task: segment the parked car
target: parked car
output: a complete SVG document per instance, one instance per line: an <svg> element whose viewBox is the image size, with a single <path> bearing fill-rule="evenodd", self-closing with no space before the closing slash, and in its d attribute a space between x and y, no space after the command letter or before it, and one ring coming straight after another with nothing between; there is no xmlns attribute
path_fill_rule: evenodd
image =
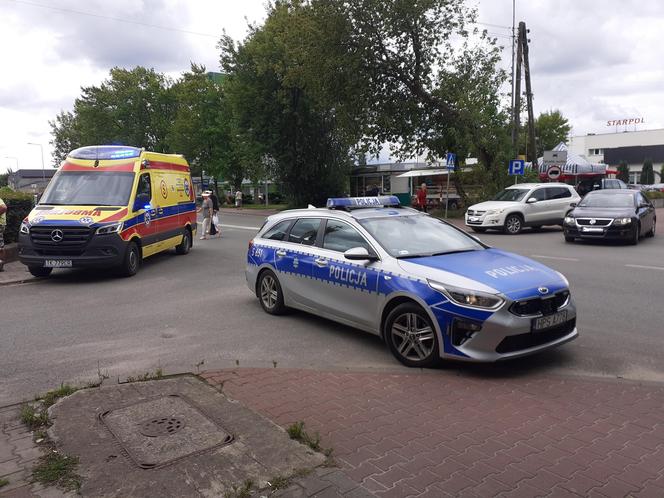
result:
<svg viewBox="0 0 664 498"><path fill-rule="evenodd" d="M500 229L509 234L518 234L526 225L537 229L544 225L561 225L567 213L571 211L581 199L572 186L562 183L530 183L511 186L498 193L492 200L473 205L468 208L465 217L465 224L476 232L483 232L489 229Z"/></svg>
<svg viewBox="0 0 664 498"><path fill-rule="evenodd" d="M645 186L644 190L648 192L664 192L664 183L658 183L654 184Z"/></svg>
<svg viewBox="0 0 664 498"><path fill-rule="evenodd" d="M640 191L628 190L606 190L594 191L587 194L578 205L565 219L563 224L565 241L572 242L577 238L596 239L624 239L634 245L638 244L640 236L654 237L656 229L656 212L652 203Z"/></svg>
<svg viewBox="0 0 664 498"><path fill-rule="evenodd" d="M585 179L578 183L576 189L580 196L583 196L589 192L596 190L619 189L627 189L629 188L626 183L621 180L605 178L592 178L588 179Z"/></svg>

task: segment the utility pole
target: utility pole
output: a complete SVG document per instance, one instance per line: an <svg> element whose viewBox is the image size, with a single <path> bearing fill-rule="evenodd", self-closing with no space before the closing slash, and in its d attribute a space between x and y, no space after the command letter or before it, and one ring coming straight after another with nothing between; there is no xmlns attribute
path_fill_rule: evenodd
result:
<svg viewBox="0 0 664 498"><path fill-rule="evenodd" d="M528 138L530 155L529 159L534 169L537 164L537 152L535 140L535 128L533 106L533 98L530 75L529 60L529 52L527 35L528 31L526 28L525 22L520 22L519 26L522 33L524 68L524 73L526 85L526 91L528 118Z"/></svg>
<svg viewBox="0 0 664 498"><path fill-rule="evenodd" d="M516 158L518 154L518 142L520 123L521 97L521 70L523 46L522 45L522 27L520 22L517 40L517 52L516 65L514 98L513 111L513 120L512 141L513 157Z"/></svg>
<svg viewBox="0 0 664 498"><path fill-rule="evenodd" d="M515 158L518 154L518 143L520 123L521 99L521 68L523 63L526 91L526 101L528 116L528 133L526 149L526 160L530 161L535 168L537 164L537 151L535 141L535 130L533 104L533 97L530 74L528 41L526 24L523 21L519 23L517 39L516 72L514 80L513 116L512 147Z"/></svg>

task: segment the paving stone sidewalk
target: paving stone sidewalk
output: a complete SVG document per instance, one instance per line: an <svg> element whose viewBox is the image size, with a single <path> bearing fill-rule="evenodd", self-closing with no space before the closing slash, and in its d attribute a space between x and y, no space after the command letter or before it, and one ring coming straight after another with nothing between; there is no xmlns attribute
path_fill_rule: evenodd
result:
<svg viewBox="0 0 664 498"><path fill-rule="evenodd" d="M306 430L320 432L323 446L331 446L344 474L376 496L395 497L579 496L598 497L664 497L664 385L605 379L543 376L496 378L490 376L439 371L408 374L327 372L279 369L240 369L206 372L202 377L222 387L224 393L285 427L297 421L304 421Z"/></svg>
<svg viewBox="0 0 664 498"><path fill-rule="evenodd" d="M12 261L14 262L5 263L3 271L0 271L0 286L21 283L37 279L30 274L26 266L18 261Z"/></svg>

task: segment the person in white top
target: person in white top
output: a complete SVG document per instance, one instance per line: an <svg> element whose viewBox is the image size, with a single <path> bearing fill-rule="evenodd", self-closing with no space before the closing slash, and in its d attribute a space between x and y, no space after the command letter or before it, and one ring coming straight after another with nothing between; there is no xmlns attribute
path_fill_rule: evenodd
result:
<svg viewBox="0 0 664 498"><path fill-rule="evenodd" d="M242 207L242 192L243 191L239 190L235 193L235 205L237 208Z"/></svg>

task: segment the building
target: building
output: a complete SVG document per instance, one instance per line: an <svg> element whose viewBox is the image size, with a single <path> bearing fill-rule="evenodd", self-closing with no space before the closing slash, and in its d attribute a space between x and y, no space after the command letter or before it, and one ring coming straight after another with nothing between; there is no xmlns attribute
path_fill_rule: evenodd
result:
<svg viewBox="0 0 664 498"><path fill-rule="evenodd" d="M569 151L582 156L592 163L604 163L615 169L623 160L628 164L630 171L630 183L638 183L642 167L646 158L652 158L656 184L664 181L660 176L661 169L664 162L664 129L656 129L654 130L627 131L597 134L591 134L571 137L569 144Z"/></svg>
<svg viewBox="0 0 664 498"><path fill-rule="evenodd" d="M34 194L41 194L57 171L57 169L20 169L14 172L11 172L8 177L8 183L9 187L16 191Z"/></svg>

